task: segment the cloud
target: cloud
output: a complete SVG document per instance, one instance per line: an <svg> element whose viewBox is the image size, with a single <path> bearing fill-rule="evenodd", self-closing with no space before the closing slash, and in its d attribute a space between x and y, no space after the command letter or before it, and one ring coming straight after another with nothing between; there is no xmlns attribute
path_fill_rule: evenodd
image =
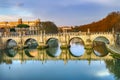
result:
<svg viewBox="0 0 120 80"><path fill-rule="evenodd" d="M0 0L0 8L9 8L16 7L20 7L24 6L24 3L20 2L22 1L16 0Z"/></svg>
<svg viewBox="0 0 120 80"><path fill-rule="evenodd" d="M105 71L100 71L95 74L97 76L101 77L110 76L110 72L109 74L108 70L103 70Z"/></svg>
<svg viewBox="0 0 120 80"><path fill-rule="evenodd" d="M98 4L104 6L114 6L112 7L120 6L120 0L60 0L59 5L64 6L69 6L78 5L91 4Z"/></svg>
<svg viewBox="0 0 120 80"><path fill-rule="evenodd" d="M116 6L120 6L120 0L83 0L85 1L81 0L85 3L92 3L101 5L106 6L110 6L115 7Z"/></svg>
<svg viewBox="0 0 120 80"><path fill-rule="evenodd" d="M11 6L12 4L9 3L9 0L0 0L0 8L6 8Z"/></svg>
<svg viewBox="0 0 120 80"><path fill-rule="evenodd" d="M24 6L24 3L16 3L16 6L20 7Z"/></svg>
<svg viewBox="0 0 120 80"><path fill-rule="evenodd" d="M4 19L2 18L4 21L6 17L6 20L10 19L11 21L11 16L15 19L20 17L26 19L31 19L40 18L42 20L48 20L53 21L58 25L79 25L91 22L98 20L99 20L104 17L110 12L115 11L120 9L120 1L118 0L0 0L0 15L3 15Z"/></svg>
<svg viewBox="0 0 120 80"><path fill-rule="evenodd" d="M24 16L29 16L27 17L32 16L33 16L33 14L27 10L22 8L17 7L13 7L11 8L4 8L6 9L2 8L0 10L0 14L3 15L12 15L17 16L15 15Z"/></svg>
<svg viewBox="0 0 120 80"><path fill-rule="evenodd" d="M6 20L7 21L16 20L18 18L24 18L29 19L34 18L34 15L31 13L33 12L31 12L27 9L24 7L22 6L24 6L24 2L21 0L22 1L16 0L12 1L14 0L0 0L0 20L2 21Z"/></svg>
<svg viewBox="0 0 120 80"><path fill-rule="evenodd" d="M8 21L13 21L18 19L18 17L11 15L7 16L9 15L0 15L0 21L6 21L8 18Z"/></svg>
<svg viewBox="0 0 120 80"><path fill-rule="evenodd" d="M20 18L22 18L22 19L27 21L31 20L35 20L35 18L33 17L24 16L23 18L23 16L15 15L16 16L12 15L0 15L0 21L16 21Z"/></svg>

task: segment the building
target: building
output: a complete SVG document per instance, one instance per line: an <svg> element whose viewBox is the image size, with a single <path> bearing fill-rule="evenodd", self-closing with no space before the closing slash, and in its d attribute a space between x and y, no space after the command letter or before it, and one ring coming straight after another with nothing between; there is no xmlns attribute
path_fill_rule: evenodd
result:
<svg viewBox="0 0 120 80"><path fill-rule="evenodd" d="M22 32L20 31L24 32L23 31L27 33L29 33L29 31L36 33L36 31L40 30L40 23L41 23L40 19L39 19L32 21L22 21L22 18L21 18L19 19L18 20L18 21L4 22L0 22L0 32L5 32L6 34L10 34L12 28L14 28L16 32ZM26 24L30 26L29 28L17 28L17 24L18 26L20 24Z"/></svg>
<svg viewBox="0 0 120 80"><path fill-rule="evenodd" d="M31 27L39 26L41 21L39 20L41 19L38 19L34 21L22 21L22 18L18 19L18 21L14 21L8 22L4 21L6 22L0 22L0 28L14 28L19 24L26 24L30 26Z"/></svg>
<svg viewBox="0 0 120 80"><path fill-rule="evenodd" d="M58 27L59 32L71 32L73 28L72 26L60 26L62 27Z"/></svg>

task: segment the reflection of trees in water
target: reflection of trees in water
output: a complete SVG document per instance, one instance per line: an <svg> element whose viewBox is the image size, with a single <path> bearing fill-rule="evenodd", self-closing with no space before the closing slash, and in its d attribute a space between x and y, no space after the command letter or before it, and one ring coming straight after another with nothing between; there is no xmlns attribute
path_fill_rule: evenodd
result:
<svg viewBox="0 0 120 80"><path fill-rule="evenodd" d="M4 63L8 64L12 64L12 60L8 59L3 60L5 59L3 59L4 57L3 51L1 49L0 52L0 64Z"/></svg>
<svg viewBox="0 0 120 80"><path fill-rule="evenodd" d="M114 74L115 80L120 80L120 60L118 59L114 60L109 60L105 61L106 65L106 68L108 68L109 72L113 74Z"/></svg>
<svg viewBox="0 0 120 80"><path fill-rule="evenodd" d="M93 45L94 53L98 56L104 56L108 54L108 51L104 42L96 41L93 42L94 47Z"/></svg>
<svg viewBox="0 0 120 80"><path fill-rule="evenodd" d="M46 49L46 53L50 56L52 57L56 57L60 55L61 52L60 47L52 47L54 48L50 47Z"/></svg>
<svg viewBox="0 0 120 80"><path fill-rule="evenodd" d="M10 48L9 49L5 49L4 52L8 55L6 56L13 57L17 54L17 50Z"/></svg>
<svg viewBox="0 0 120 80"><path fill-rule="evenodd" d="M120 46L120 34L117 34L116 37L116 44Z"/></svg>
<svg viewBox="0 0 120 80"><path fill-rule="evenodd" d="M2 63L3 59L3 54L1 49L0 51L0 63Z"/></svg>

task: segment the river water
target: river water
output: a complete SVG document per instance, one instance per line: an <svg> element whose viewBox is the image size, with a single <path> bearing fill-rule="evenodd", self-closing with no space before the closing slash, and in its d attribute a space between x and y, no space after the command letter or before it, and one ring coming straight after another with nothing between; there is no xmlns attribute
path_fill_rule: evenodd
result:
<svg viewBox="0 0 120 80"><path fill-rule="evenodd" d="M11 48L3 49L5 50L0 50L0 80L120 80L120 60L118 59L96 59L98 60L93 59L74 59L83 56L86 53L84 48L84 44L78 42L74 43L74 42L75 41L71 42L71 45L69 49L66 49L62 50L59 46L57 47L50 47L46 49L41 51L42 50L37 49L33 49L33 47L29 49L19 50L20 51ZM97 42L95 43L91 53L99 57L104 57L110 54L107 50L104 43ZM61 57L61 59L59 56L64 53L65 54L69 54L71 55L67 55L69 58L67 58L67 60ZM42 56L38 56L39 55L43 55L41 54L46 55L46 54L50 57ZM72 56L75 58L73 59L71 58L68 56ZM64 52L64 50L66 51L68 52ZM41 52L43 51L43 53ZM24 53L21 53L22 52ZM19 55L21 56L18 56ZM28 57L25 57L26 56ZM37 60L36 58L37 57Z"/></svg>

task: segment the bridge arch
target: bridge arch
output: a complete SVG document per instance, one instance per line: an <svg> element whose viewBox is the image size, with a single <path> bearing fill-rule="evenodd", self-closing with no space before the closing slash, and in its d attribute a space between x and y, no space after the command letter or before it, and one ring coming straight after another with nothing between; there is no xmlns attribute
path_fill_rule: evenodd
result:
<svg viewBox="0 0 120 80"><path fill-rule="evenodd" d="M69 44L70 46L71 41L76 38L77 39L81 40L84 46L85 42L84 41L81 37L72 37L69 41L68 45Z"/></svg>
<svg viewBox="0 0 120 80"><path fill-rule="evenodd" d="M49 38L46 40L46 45L49 46L54 47L58 47L60 43L58 39L53 37ZM51 42L51 43L50 44L50 42Z"/></svg>
<svg viewBox="0 0 120 80"><path fill-rule="evenodd" d="M72 56L77 57L79 57L83 55L85 51L84 46L85 48L84 44L85 46L84 40L83 42L82 38L78 37L74 37L70 39L69 42L69 52Z"/></svg>
<svg viewBox="0 0 120 80"><path fill-rule="evenodd" d="M33 46L37 47L38 45L38 43L36 39L32 38L30 38L26 39L26 41L24 43L24 45L29 46L33 47L31 46ZM35 44L35 45L32 44L36 43Z"/></svg>
<svg viewBox="0 0 120 80"><path fill-rule="evenodd" d="M100 36L96 37L93 41L93 42L96 41L104 42L106 44L110 44L110 40L104 36Z"/></svg>
<svg viewBox="0 0 120 80"><path fill-rule="evenodd" d="M24 44L26 45L28 41L29 41L33 38L29 38L25 40Z"/></svg>
<svg viewBox="0 0 120 80"><path fill-rule="evenodd" d="M17 42L13 39L8 39L6 42L6 47L8 48L11 47L9 48L13 47L16 47L17 46ZM12 43L10 45L10 42L14 42Z"/></svg>
<svg viewBox="0 0 120 80"><path fill-rule="evenodd" d="M110 44L110 43L109 39L103 36L100 36L96 37L93 41L93 51L96 56L102 57L107 56L109 52L107 48L106 44Z"/></svg>
<svg viewBox="0 0 120 80"><path fill-rule="evenodd" d="M27 39L26 40L24 43L25 44L29 41L33 40L37 42L38 41L33 38L29 38Z"/></svg>
<svg viewBox="0 0 120 80"><path fill-rule="evenodd" d="M58 40L57 38L51 37L52 38L48 38L46 41L46 45L49 41L49 40L53 39Z"/></svg>

